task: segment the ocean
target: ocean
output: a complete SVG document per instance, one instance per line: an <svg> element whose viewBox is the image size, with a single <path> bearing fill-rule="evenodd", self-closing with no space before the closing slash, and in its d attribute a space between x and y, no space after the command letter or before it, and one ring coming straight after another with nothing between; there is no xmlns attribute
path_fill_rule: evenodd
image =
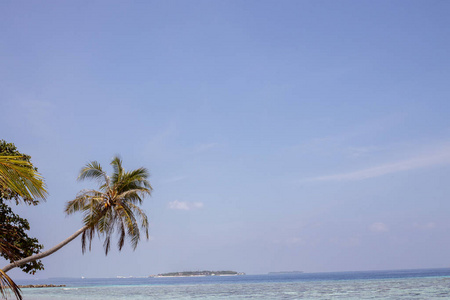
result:
<svg viewBox="0 0 450 300"><path fill-rule="evenodd" d="M138 299L206 299L214 300L221 299L450 299L450 269L423 269L416 270L374 271L321 273L279 274L231 276L160 278L58 278L43 280L25 281L17 280L17 284L65 284L67 287L49 288L22 288L24 300L43 300L62 299L66 300L123 299L131 300Z"/></svg>

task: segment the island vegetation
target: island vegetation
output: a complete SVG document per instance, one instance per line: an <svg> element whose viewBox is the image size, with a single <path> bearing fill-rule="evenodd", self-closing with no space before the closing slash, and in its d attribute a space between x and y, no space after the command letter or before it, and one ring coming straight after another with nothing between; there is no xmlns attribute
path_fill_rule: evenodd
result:
<svg viewBox="0 0 450 300"><path fill-rule="evenodd" d="M184 271L182 272L176 272L164 273L156 275L152 275L149 277L185 277L204 276L228 276L245 275L245 273L239 273L235 271Z"/></svg>

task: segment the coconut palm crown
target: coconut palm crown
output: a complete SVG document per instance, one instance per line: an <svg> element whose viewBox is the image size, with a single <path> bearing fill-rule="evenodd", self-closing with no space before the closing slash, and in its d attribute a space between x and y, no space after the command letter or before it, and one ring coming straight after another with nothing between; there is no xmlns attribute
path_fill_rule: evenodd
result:
<svg viewBox="0 0 450 300"><path fill-rule="evenodd" d="M105 173L99 163L95 161L88 163L80 172L78 180L93 179L99 183L99 190L84 190L79 193L74 200L68 202L66 206L65 211L68 215L77 212L81 212L85 215L83 219L84 225L87 229L82 232L82 251L85 252L87 242L91 250L91 243L96 232L101 238L105 238L103 243L106 256L110 249L112 235L116 232L118 236L117 246L120 252L124 244L127 236L133 249L136 248L140 239L140 228L145 231L146 238L149 239L148 230L148 218L138 205L142 204L144 196L151 195L152 188L148 180L149 174L145 167L130 171L125 171L122 166L122 160L117 156L112 159L113 174L109 176Z"/></svg>

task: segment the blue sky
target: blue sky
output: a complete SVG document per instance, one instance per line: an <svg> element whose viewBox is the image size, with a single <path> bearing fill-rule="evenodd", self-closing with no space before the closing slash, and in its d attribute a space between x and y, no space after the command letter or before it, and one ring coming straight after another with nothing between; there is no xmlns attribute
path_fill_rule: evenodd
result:
<svg viewBox="0 0 450 300"><path fill-rule="evenodd" d="M81 227L81 216L64 217L64 203L92 184L75 181L83 164L97 159L106 169L113 155L120 154L126 168L148 167L155 193L143 205L151 221L150 241L142 241L134 253L129 247L104 256L101 241L95 240L93 251L82 256L79 239L44 260L46 269L35 276L39 278L62 276L80 277L141 276L163 272L206 269L229 269L255 274L277 271L302 270L308 272L441 267L450 267L449 175L450 167L449 81L449 2L445 1L54 1L29 2L3 1L0 5L0 101L1 107L0 138L15 143L20 151L28 154L46 179L50 195L47 202L35 207L16 207L17 211L31 222L31 233L49 248ZM23 278L27 275L13 270L14 278Z"/></svg>

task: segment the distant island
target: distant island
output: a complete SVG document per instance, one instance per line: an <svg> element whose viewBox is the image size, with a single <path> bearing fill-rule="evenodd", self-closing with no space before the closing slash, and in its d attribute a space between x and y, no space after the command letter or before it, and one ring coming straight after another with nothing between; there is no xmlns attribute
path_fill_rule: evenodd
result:
<svg viewBox="0 0 450 300"><path fill-rule="evenodd" d="M244 275L246 274L242 272L230 271L184 271L182 272L176 272L164 273L156 275L150 275L149 277L159 278L160 277L193 277L214 276L231 276Z"/></svg>

